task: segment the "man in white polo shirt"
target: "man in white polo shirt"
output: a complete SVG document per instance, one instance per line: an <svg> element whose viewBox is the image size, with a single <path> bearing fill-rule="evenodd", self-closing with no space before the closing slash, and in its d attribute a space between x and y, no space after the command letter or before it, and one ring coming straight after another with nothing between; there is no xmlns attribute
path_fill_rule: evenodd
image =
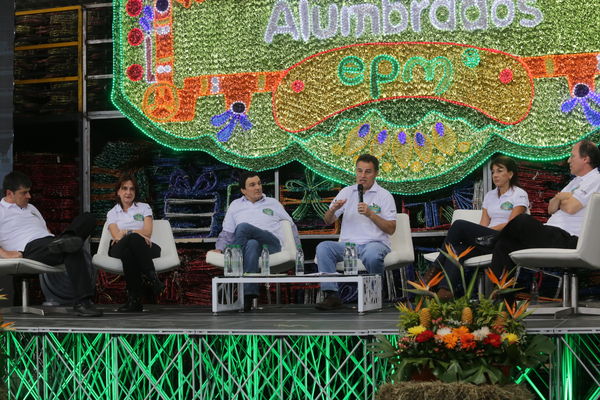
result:
<svg viewBox="0 0 600 400"><path fill-rule="evenodd" d="M369 273L382 274L384 267L383 260L390 251L390 236L395 232L397 215L395 202L391 193L380 186L375 181L379 167L379 162L377 158L369 154L363 154L356 160L356 185L349 186L342 189L332 202L329 209L324 216L324 221L328 224L332 224L343 214L340 237L339 242L327 241L319 243L316 250L319 272L330 273L336 273L336 263L342 261L346 242L357 244L358 256ZM329 310L339 308L343 305L338 293L338 283L323 283L320 288L325 292L326 298L315 307L321 310Z"/></svg>
<svg viewBox="0 0 600 400"><path fill-rule="evenodd" d="M223 228L217 240L214 251L222 252L228 244L241 245L243 253L243 266L244 272L255 273L259 271L258 263L263 245L267 245L270 254L280 252L284 240L280 221L285 220L291 222L296 244L300 245L297 229L292 219L278 201L263 194L261 180L257 173L252 171L245 171L240 176L239 183L243 196L231 202L225 216L223 223ZM245 311L251 310L254 299L258 297L259 290L257 284L246 284L244 288L245 298Z"/></svg>
<svg viewBox="0 0 600 400"><path fill-rule="evenodd" d="M102 311L96 309L91 300L94 293L95 283L90 276L86 266L87 258L81 245L95 227L95 219L92 214L86 213L76 218L60 236L56 237L49 232L44 219L36 207L29 203L30 196L31 181L26 175L17 171L13 171L5 176L3 183L4 198L0 202L0 258L25 258L41 262L50 265L58 265L64 263L76 297L75 301L74 310L78 315L91 317L102 316Z"/></svg>
<svg viewBox="0 0 600 400"><path fill-rule="evenodd" d="M530 248L559 248L574 249L577 245L578 237L589 200L592 194L600 191L600 174L598 170L600 163L600 152L596 144L588 140L584 140L575 144L568 160L570 171L575 177L565 188L550 200L547 211L552 215L544 225L528 214L521 214L509 222L499 234L493 250L492 268L497 275L501 273L503 269L511 270L514 264L509 255L512 251Z"/></svg>

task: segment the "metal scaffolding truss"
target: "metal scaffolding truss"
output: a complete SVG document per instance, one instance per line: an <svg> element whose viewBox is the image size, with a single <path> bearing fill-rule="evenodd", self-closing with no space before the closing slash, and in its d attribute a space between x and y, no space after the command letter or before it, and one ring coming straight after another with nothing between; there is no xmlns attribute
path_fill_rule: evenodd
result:
<svg viewBox="0 0 600 400"><path fill-rule="evenodd" d="M313 399L317 400L340 399L373 399L378 386L387 380L391 373L389 363L376 359L366 348L373 338L369 336L312 336L228 335L144 334L128 335L109 333L57 333L7 332L1 337L0 350L8 355L6 370L8 374L6 381L11 399L33 400L160 399L165 400L224 399ZM596 335L563 335L554 337L557 347L551 363L541 368L522 370L515 381L526 385L538 399L597 399L600 394L600 337Z"/></svg>
<svg viewBox="0 0 600 400"><path fill-rule="evenodd" d="M91 334L59 334L53 333L37 334L16 332L3 335L2 347L9 355L7 385L12 398L28 400L39 399L91 400L100 399L290 399L370 399L379 383L383 382L387 373L387 364L376 362L366 347L369 340L356 336L258 336L118 335L105 333Z"/></svg>

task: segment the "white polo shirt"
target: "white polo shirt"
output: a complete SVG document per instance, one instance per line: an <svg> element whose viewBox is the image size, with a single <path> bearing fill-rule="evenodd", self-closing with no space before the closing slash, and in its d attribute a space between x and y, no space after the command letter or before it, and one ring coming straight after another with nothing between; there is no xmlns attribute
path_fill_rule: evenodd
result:
<svg viewBox="0 0 600 400"><path fill-rule="evenodd" d="M8 251L23 251L26 245L32 241L44 237L53 236L47 229L46 223L38 209L30 203L23 209L16 204L10 203L2 199L0 202L0 247Z"/></svg>
<svg viewBox="0 0 600 400"><path fill-rule="evenodd" d="M106 221L108 225L112 224L116 224L119 230L138 230L143 228L144 218L148 216L152 217L153 215L151 207L148 204L140 202L136 202L126 211L123 210L120 204L116 204L112 209L108 211Z"/></svg>
<svg viewBox="0 0 600 400"><path fill-rule="evenodd" d="M335 198L330 205L330 209L335 201L345 199L346 203L334 213L338 218L343 214L340 236L340 242L352 242L358 244L364 244L375 241L379 241L391 248L390 235L384 232L372 221L364 215L358 213L358 193L357 184L342 189ZM386 220L396 220L397 217L396 206L394 199L390 192L380 186L375 182L371 188L363 194L363 200L377 215Z"/></svg>
<svg viewBox="0 0 600 400"><path fill-rule="evenodd" d="M293 220L278 201L263 194L263 198L253 203L244 196L231 202L225 216L222 227L222 231L233 233L238 225L242 223L248 223L260 229L270 232L277 237L282 245L284 241L283 234L281 231L280 221L285 220L289 221L294 224Z"/></svg>
<svg viewBox="0 0 600 400"><path fill-rule="evenodd" d="M586 210L587 205L592 194L600 191L600 173L596 167L585 175L575 177L561 192L571 192L573 196L583 205L583 208L574 214L567 213L559 209L550 217L546 224L547 225L559 227L575 236L579 236Z"/></svg>
<svg viewBox="0 0 600 400"><path fill-rule="evenodd" d="M528 209L529 205L528 194L520 187L513 186L507 190L504 194L498 196L498 190L494 189L488 192L484 197L482 208L485 208L490 218L489 228L500 224L507 223L514 207L522 206Z"/></svg>

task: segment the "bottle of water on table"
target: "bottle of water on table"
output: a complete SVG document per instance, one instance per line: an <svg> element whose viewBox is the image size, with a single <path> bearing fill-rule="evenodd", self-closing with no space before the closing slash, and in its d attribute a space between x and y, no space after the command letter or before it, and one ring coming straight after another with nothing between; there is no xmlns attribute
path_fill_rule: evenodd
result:
<svg viewBox="0 0 600 400"><path fill-rule="evenodd" d="M353 248L354 243L347 242L345 245L344 253L343 257L344 269L344 275L353 275L353 259L354 255Z"/></svg>
<svg viewBox="0 0 600 400"><path fill-rule="evenodd" d="M233 275L236 276L241 276L243 272L243 255L241 245L233 245L232 252L232 263Z"/></svg>
<svg viewBox="0 0 600 400"><path fill-rule="evenodd" d="M351 243L351 264L350 275L357 275L358 273L358 258L357 247L355 243Z"/></svg>
<svg viewBox="0 0 600 400"><path fill-rule="evenodd" d="M297 247L297 250L295 264L295 274L298 275L304 275L304 256L302 248L299 244Z"/></svg>
<svg viewBox="0 0 600 400"><path fill-rule="evenodd" d="M225 249L224 250L224 275L227 276L232 276L236 274L234 274L233 265L233 249L232 245L227 245Z"/></svg>
<svg viewBox="0 0 600 400"><path fill-rule="evenodd" d="M259 260L259 264L261 275L266 276L270 275L269 254L268 248L267 245L263 245L263 246Z"/></svg>

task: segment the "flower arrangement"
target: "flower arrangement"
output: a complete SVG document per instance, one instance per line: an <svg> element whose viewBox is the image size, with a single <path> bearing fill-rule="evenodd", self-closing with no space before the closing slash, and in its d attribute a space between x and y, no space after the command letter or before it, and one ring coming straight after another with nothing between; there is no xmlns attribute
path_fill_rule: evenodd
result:
<svg viewBox="0 0 600 400"><path fill-rule="evenodd" d="M460 271L465 294L459 298L444 302L430 289L442 281L444 270L425 282L418 276L419 282L408 282L416 289L410 290L417 295L414 303L408 302L397 305L400 315L400 334L394 344L381 335L372 347L378 357L390 359L395 365L393 380L397 382L420 378L427 380L437 379L446 382L459 382L477 384L507 384L515 368L533 367L545 361L555 346L549 338L539 335L527 336L522 320L532 312L527 312L528 302L514 303L501 299L507 294L514 291L515 278L505 271L499 279L489 268L485 273L496 287L488 298L481 294L477 300L471 299L477 276L477 270L466 286L464 271L459 260L469 252L470 248L457 255L450 245L443 254L451 259ZM449 287L454 295L455 290Z"/></svg>

